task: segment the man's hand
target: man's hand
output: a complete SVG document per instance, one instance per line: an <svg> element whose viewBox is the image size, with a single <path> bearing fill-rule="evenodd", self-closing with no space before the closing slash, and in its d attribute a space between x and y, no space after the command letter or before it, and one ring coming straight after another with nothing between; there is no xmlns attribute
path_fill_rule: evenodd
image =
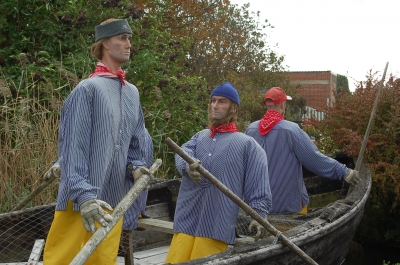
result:
<svg viewBox="0 0 400 265"><path fill-rule="evenodd" d="M199 184L201 181L200 173L197 170L197 169L201 163L201 161L200 160L196 160L194 163L190 164L187 168L187 172L188 174L195 183Z"/></svg>
<svg viewBox="0 0 400 265"><path fill-rule="evenodd" d="M270 234L268 230L267 230L255 220L252 220L248 228L248 232L251 233L252 233L252 231L256 229L257 231L255 235L253 236L256 242L257 241L260 239L262 239L268 237ZM254 227L255 229L252 228Z"/></svg>
<svg viewBox="0 0 400 265"><path fill-rule="evenodd" d="M61 173L61 170L59 164L55 164L42 176L41 180L42 182L47 181L52 178L59 178Z"/></svg>
<svg viewBox="0 0 400 265"><path fill-rule="evenodd" d="M359 172L355 170L351 169L350 168L347 174L344 178L345 181L350 184L357 185L361 180L361 178L359 176Z"/></svg>
<svg viewBox="0 0 400 265"><path fill-rule="evenodd" d="M151 180L155 179L153 174L152 175L149 169L144 167L140 167L140 168L135 169L137 170L132 171L132 176L135 182L139 179L144 175L149 175Z"/></svg>
<svg viewBox="0 0 400 265"><path fill-rule="evenodd" d="M144 175L148 175L150 176L150 180L153 180L155 175L151 174L150 170L144 167L140 167L142 168L137 168L136 170L132 171L132 176L134 180L135 184L138 179L139 179ZM147 185L146 188L147 191L150 187L150 185Z"/></svg>
<svg viewBox="0 0 400 265"><path fill-rule="evenodd" d="M92 199L83 203L80 207L80 211L82 218L83 224L87 232L92 232L93 234L96 230L95 223L95 221L99 222L102 226L107 226L113 219L113 217L101 208L103 207L111 211L113 210L111 206L107 203L103 201L94 199Z"/></svg>

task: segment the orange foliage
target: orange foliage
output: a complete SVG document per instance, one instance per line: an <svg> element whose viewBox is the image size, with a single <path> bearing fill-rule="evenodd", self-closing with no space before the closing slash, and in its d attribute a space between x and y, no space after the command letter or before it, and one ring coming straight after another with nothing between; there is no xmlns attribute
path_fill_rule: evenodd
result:
<svg viewBox="0 0 400 265"><path fill-rule="evenodd" d="M272 26L268 24L260 24L256 19L259 15L247 11L248 4L240 8L232 4L227 0L176 0L164 1L165 6L147 1L139 0L134 3L139 9L143 9L147 12L163 9L163 19L166 30L170 31L173 36L180 37L188 37L193 41L188 56L188 66L187 71L198 76L202 76L213 86L227 80L229 73L233 71L256 80L259 89L263 85L268 87L267 81L273 79L269 72L278 72L283 70L283 56L278 56L268 48L264 29ZM278 76L282 80L284 76Z"/></svg>

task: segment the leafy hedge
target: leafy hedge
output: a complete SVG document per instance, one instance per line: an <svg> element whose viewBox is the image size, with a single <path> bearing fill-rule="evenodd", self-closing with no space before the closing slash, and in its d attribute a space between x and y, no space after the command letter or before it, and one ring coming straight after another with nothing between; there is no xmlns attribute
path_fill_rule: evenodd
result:
<svg viewBox="0 0 400 265"><path fill-rule="evenodd" d="M89 48L94 38L94 26L111 17L128 19L133 31L132 48L132 59L122 67L127 73L127 80L136 85L140 91L142 105L145 113L146 123L155 144L155 157L164 156L165 168L172 168L173 156L165 150L162 144L167 136L179 142L187 140L194 132L203 128L206 117L207 91L205 82L201 77L189 76L182 73L185 66L187 50L190 45L190 38L175 38L162 28L162 14L145 14L128 1L52 1L2 1L0 5L4 18L1 29L0 46L0 63L4 87L8 87L11 93L0 99L1 105L19 98L31 99L44 108L49 115L58 115L62 101L82 78L86 78L94 70L95 62L89 53ZM18 111L7 119L8 123L18 122Z"/></svg>
<svg viewBox="0 0 400 265"><path fill-rule="evenodd" d="M364 217L358 230L357 237L364 242L383 244L400 247L400 204L400 123L400 79L391 75L382 90L372 129L370 133L364 156L365 161L369 165L373 178L371 193ZM318 128L324 137L319 143L320 148L332 153L336 150L341 150L355 157L358 155L370 117L379 86L376 73L371 75L366 82L361 82L355 93L346 95L336 102L336 106L328 110L325 120L320 123L308 124L309 128Z"/></svg>

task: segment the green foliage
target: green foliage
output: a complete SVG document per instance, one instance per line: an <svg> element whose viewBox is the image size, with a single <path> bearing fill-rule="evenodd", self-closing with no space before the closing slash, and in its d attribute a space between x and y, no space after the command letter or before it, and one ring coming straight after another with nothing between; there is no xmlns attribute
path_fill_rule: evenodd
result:
<svg viewBox="0 0 400 265"><path fill-rule="evenodd" d="M290 92L291 90L289 89L284 90L289 92L286 93L291 96L292 100L291 101L287 101L286 106L285 115L287 120L296 121L294 122L299 122L302 120L303 114L305 111L306 103L306 99L303 97L299 95L294 91Z"/></svg>
<svg viewBox="0 0 400 265"><path fill-rule="evenodd" d="M338 74L337 77L337 81L336 86L337 88L336 93L338 98L341 98L343 94L350 94L349 86L348 82L348 78L345 76Z"/></svg>
<svg viewBox="0 0 400 265"><path fill-rule="evenodd" d="M259 119L264 115L265 109L263 102L262 89L274 86L281 86L287 88L289 83L284 72L285 67L283 65L284 57L277 54L268 47L267 42L266 28L273 28L268 22L260 23L258 19L259 14L248 11L248 4L240 8L231 6L228 1L188 1L174 0L168 1L169 5L161 5L157 2L140 0L135 3L149 12L162 12L166 28L177 38L190 38L185 64L183 72L190 76L202 76L207 82L207 90L211 91L212 88L226 81L231 82L238 90L241 99L239 129L243 131L248 123ZM289 105L288 110L289 117L292 111Z"/></svg>
<svg viewBox="0 0 400 265"><path fill-rule="evenodd" d="M108 2L88 1L49 2L43 1L26 1L0 2L1 10L9 10L5 15L5 22L2 27L0 42L0 64L3 76L4 91L10 90L6 97L0 97L0 103L7 104L18 97L34 99L49 113L59 113L59 107L64 99L82 78L87 78L94 68L95 60L90 56L89 47L93 42L95 25L108 18L124 18L128 20L133 30L132 47L132 60L123 66L127 73L127 80L136 85L141 93L141 102L146 118L146 123L155 145L155 157L163 157L165 169L174 168L174 156L165 148L164 141L167 136L178 142L186 141L197 131L203 128L206 117L206 97L204 93L206 85L202 78L183 74L187 51L191 43L188 37L175 38L162 27L164 23L160 13L144 14L142 10L138 10L128 1L112 1ZM15 18L25 23L11 23ZM13 112L14 119L18 119L19 113ZM171 172L170 178L177 173Z"/></svg>
<svg viewBox="0 0 400 265"><path fill-rule="evenodd" d="M162 16L152 15L145 16L142 20L133 21L132 28L133 32L132 49L133 53L132 60L125 66L128 80L134 80L141 94L141 102L145 115L146 126L151 134L155 147L154 154L155 158L162 158L164 163L160 171L166 177L173 177L178 174L175 169L174 157L172 152L168 150L165 144L165 139L169 137L180 145L190 139L193 134L206 126L207 114L206 110L208 99L206 84L202 78L183 74L186 59L186 55L191 43L187 37L174 37L162 28L163 24Z"/></svg>
<svg viewBox="0 0 400 265"><path fill-rule="evenodd" d="M163 166L157 173L157 177L171 178L177 175L172 152L164 144L167 136L181 145L198 131L207 127L207 106L211 90L217 85L225 81L230 81L238 88L242 101L239 128L245 130L245 124L262 117L265 112L260 92L263 87L281 86L286 88L287 80L283 72L283 57L270 50L266 43L266 37L261 31L261 26L244 8L239 12L225 1L218 3L216 7L204 0L200 3L209 4L206 17L196 2L174 1L161 2L155 1L143 1L153 4L153 9L139 8L138 3L126 0L94 1L71 0L67 1L21 0L0 1L0 111L0 140L2 148L0 158L0 186L5 187L3 180L13 179L9 186L16 192L6 200L7 209L19 198L37 186L38 179L57 157L57 137L60 107L65 98L81 79L87 78L94 68L96 61L90 54L90 47L94 39L94 27L108 18L120 18L127 19L133 30L131 61L122 66L127 73L126 79L138 87L147 127L155 145L154 158L163 158ZM53 189L35 203L41 204L54 201L57 188ZM188 16L181 16L184 6ZM231 38L222 39L231 31ZM195 21L197 27L191 27ZM184 28L183 34L178 28ZM31 175L31 179L23 178Z"/></svg>
<svg viewBox="0 0 400 265"><path fill-rule="evenodd" d="M364 218L359 228L357 236L362 241L399 246L400 230L399 220L400 216L400 177L398 173L400 168L400 80L392 76L383 88L376 113L374 124L370 133L364 157L373 175L373 182L371 195L364 214L369 218ZM317 129L321 130L322 134L332 139L335 144L326 150L330 153L339 149L355 157L357 156L361 146L377 93L378 81L375 76L371 74L370 78L359 86L353 95L346 95L337 101L335 108L328 109L326 119L320 123Z"/></svg>
<svg viewBox="0 0 400 265"><path fill-rule="evenodd" d="M236 73L233 72L228 75L228 80L232 80L239 93L241 101L240 112L238 124L239 130L244 131L251 122L261 119L264 115L266 111L266 108L263 101L266 92L270 87L276 86L284 88L288 95L292 95L293 101L287 101L286 107L285 119L297 122L297 121L301 121L301 117L305 107L305 99L297 94L295 89L285 77L285 75L278 74L273 81L265 83L272 86L265 86L260 83L249 82L249 80L242 78Z"/></svg>

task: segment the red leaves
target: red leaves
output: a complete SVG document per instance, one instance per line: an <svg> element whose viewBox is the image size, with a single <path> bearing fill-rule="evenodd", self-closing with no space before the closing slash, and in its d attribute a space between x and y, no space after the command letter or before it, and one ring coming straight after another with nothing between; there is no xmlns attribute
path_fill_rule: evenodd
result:
<svg viewBox="0 0 400 265"><path fill-rule="evenodd" d="M387 216L399 210L398 202L400 199L400 177L399 173L400 169L400 80L394 76L390 76L387 82L385 83L381 93L376 114L365 151L364 158L370 169L373 177L373 183L371 195L371 203L383 210ZM331 139L335 145L330 145L330 147L339 149L354 157L358 155L370 117L379 86L379 80L374 73L367 76L367 81L360 82L357 89L352 95L345 96L337 100L336 107L328 109L326 119L315 125L322 133L325 139ZM324 150L330 152L335 150Z"/></svg>

